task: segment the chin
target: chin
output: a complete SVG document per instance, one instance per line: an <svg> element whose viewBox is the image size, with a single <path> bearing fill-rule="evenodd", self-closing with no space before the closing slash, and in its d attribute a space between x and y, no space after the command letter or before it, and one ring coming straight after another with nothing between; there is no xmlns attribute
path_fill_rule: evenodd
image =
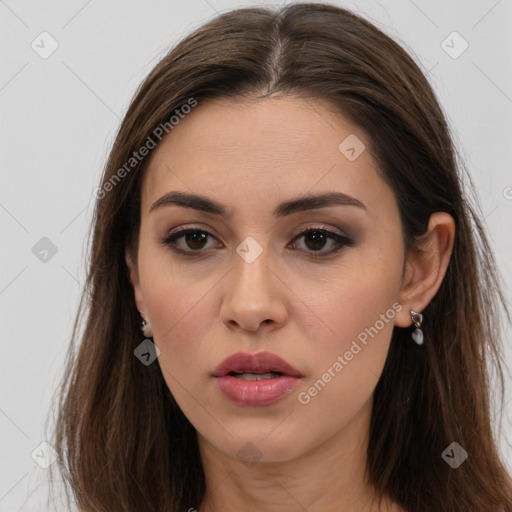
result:
<svg viewBox="0 0 512 512"><path fill-rule="evenodd" d="M269 463L284 462L292 460L298 457L307 450L303 445L296 442L294 436L277 436L273 439L268 436L268 430L264 431L266 432L259 435L250 436L246 435L225 440L224 443L213 443L217 449L233 459L237 459L248 466L252 466L256 463Z"/></svg>

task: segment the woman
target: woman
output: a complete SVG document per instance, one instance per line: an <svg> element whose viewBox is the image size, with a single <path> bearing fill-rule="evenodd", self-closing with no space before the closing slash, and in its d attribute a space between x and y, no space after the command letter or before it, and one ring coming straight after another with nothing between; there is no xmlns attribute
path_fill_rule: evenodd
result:
<svg viewBox="0 0 512 512"><path fill-rule="evenodd" d="M242 9L220 15L183 40L152 70L135 95L115 140L97 196L87 294L80 310L88 316L78 349L71 348L55 438L62 470L80 511L99 511L330 510L363 511L512 511L512 482L500 459L491 423L489 362L494 363L503 389L497 316L504 303L483 225L463 195L456 157L445 118L423 73L402 48L364 19L346 10L326 4L296 4L274 11L262 8Z"/></svg>

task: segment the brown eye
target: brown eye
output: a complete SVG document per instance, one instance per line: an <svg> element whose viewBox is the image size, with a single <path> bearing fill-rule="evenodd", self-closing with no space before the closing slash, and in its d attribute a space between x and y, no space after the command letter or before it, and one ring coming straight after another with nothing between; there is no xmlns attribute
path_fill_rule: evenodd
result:
<svg viewBox="0 0 512 512"><path fill-rule="evenodd" d="M323 228L310 228L298 234L293 240L291 247L292 248L316 257L328 256L336 252L345 246L349 246L353 245L353 241L347 237ZM215 237L206 231L192 228L183 228L172 233L161 242L178 254L191 257L200 256L206 253L210 252L207 246L210 238L216 241ZM296 242L303 239L302 243ZM329 250L322 250L326 248L327 246Z"/></svg>
<svg viewBox="0 0 512 512"><path fill-rule="evenodd" d="M322 228L310 228L298 234L294 239L292 246L294 248L302 244L296 244L296 241L302 238L305 249L299 247L299 250L311 253L319 253L319 256L329 255L339 250L344 246L349 246L353 245L353 241L347 237ZM322 251L327 245L331 245L331 249L326 251Z"/></svg>
<svg viewBox="0 0 512 512"><path fill-rule="evenodd" d="M163 244L168 246L174 251L181 254L186 254L206 252L207 251L203 251L207 245L209 238L215 238L211 234L203 230L194 229L188 228L190 229L182 229L175 232L170 235L163 240L162 241Z"/></svg>

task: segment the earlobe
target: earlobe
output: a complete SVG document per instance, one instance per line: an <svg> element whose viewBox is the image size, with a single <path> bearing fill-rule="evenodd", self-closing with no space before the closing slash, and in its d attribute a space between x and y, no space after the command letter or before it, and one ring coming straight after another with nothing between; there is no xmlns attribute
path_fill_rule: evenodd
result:
<svg viewBox="0 0 512 512"><path fill-rule="evenodd" d="M426 308L438 291L445 276L452 253L455 236L455 222L452 216L444 212L435 212L430 216L427 232L421 240L421 251L409 251L399 301L404 307L395 318L395 324L399 327L408 327L413 324L410 312L411 308L417 312L421 312Z"/></svg>

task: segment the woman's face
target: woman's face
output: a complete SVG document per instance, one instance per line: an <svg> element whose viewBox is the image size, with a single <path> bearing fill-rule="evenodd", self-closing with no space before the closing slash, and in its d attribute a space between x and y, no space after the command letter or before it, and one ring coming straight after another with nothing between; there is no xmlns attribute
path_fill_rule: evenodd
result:
<svg viewBox="0 0 512 512"><path fill-rule="evenodd" d="M149 326L160 353L158 361L167 384L180 407L198 432L201 446L234 458L273 461L291 460L332 439L363 431L368 425L372 394L384 365L399 305L404 253L399 213L393 192L379 176L368 150L369 143L363 131L318 103L283 96L256 102L212 101L199 104L154 150L143 182L138 271L132 273L137 305ZM227 357L240 352L251 355L270 351L295 369L286 371L271 359L234 362L216 372ZM311 197L338 194L331 202ZM192 233L174 235L184 228ZM192 194L205 200L191 200ZM184 201L175 201L179 192Z"/></svg>

